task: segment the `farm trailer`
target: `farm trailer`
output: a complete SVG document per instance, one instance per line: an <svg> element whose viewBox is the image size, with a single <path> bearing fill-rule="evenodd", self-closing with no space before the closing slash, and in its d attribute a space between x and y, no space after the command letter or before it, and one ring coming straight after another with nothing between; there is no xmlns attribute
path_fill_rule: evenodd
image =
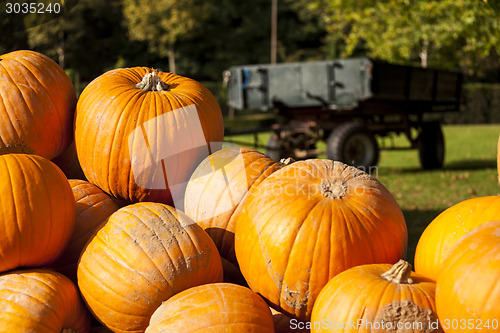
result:
<svg viewBox="0 0 500 333"><path fill-rule="evenodd" d="M286 156L296 159L314 158L321 152L316 149L317 142L323 139L326 143L326 154L328 158L366 169L378 163L380 148L375 136L384 137L403 133L410 143L405 149L418 149L421 164L424 169L441 168L444 162L445 148L441 124L444 112L458 112L461 94L462 74L457 72L398 65L366 58L348 58L328 61L234 66L223 73L228 87L228 107L238 111L250 109L276 113L276 122L269 127L228 130L227 135L272 131L272 135L266 147L266 154L276 160ZM392 146L383 149L402 149Z"/></svg>

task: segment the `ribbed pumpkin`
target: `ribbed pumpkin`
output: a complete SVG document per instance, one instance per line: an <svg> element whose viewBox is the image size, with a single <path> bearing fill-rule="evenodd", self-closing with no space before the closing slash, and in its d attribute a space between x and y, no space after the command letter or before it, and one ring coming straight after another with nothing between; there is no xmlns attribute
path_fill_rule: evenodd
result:
<svg viewBox="0 0 500 333"><path fill-rule="evenodd" d="M370 263L395 263L406 254L407 231L403 214L390 192L377 180L361 170L330 160L307 160L293 163L273 173L259 185L251 188L246 202L237 220L235 235L235 247L237 259L242 273L251 289L262 295L274 308L303 320L308 320L315 300L321 289L332 277L353 266Z"/></svg>
<svg viewBox="0 0 500 333"><path fill-rule="evenodd" d="M94 185L85 180L69 180L74 196L76 204L76 216L75 229L72 237L67 247L59 258L50 267L65 275L76 283L77 265L80 255L86 244L96 229L112 214L119 208L112 198Z"/></svg>
<svg viewBox="0 0 500 333"><path fill-rule="evenodd" d="M90 332L90 316L81 299L75 285L67 278L59 273L47 270L35 269L14 271L0 275L0 333L27 332L70 333L83 333Z"/></svg>
<svg viewBox="0 0 500 333"><path fill-rule="evenodd" d="M388 264L379 264L363 265L351 268L341 273L328 282L319 295L314 306L311 319L311 332L340 332L347 333L370 332L412 332L419 333L442 332L438 327L435 302L435 282L421 275L411 272L411 265L402 260L392 266Z"/></svg>
<svg viewBox="0 0 500 333"><path fill-rule="evenodd" d="M439 215L426 227L419 240L416 248L415 257L415 271L430 278L436 280L444 258L449 250L459 239L477 226L490 221L500 220L500 196L489 196L475 198L463 201L445 210Z"/></svg>
<svg viewBox="0 0 500 333"><path fill-rule="evenodd" d="M152 315L149 327L147 328L146 333L156 333L165 332L174 333L178 332L187 333L201 332L208 333L275 333L271 312L263 299L248 288L228 283L212 283L191 288L181 292L164 302Z"/></svg>
<svg viewBox="0 0 500 333"><path fill-rule="evenodd" d="M211 238L185 214L165 204L144 202L126 206L113 213L84 249L78 267L78 284L84 299L96 318L109 328L115 332L143 332L148 325L150 317L163 301L183 290L202 284L222 281L222 270L221 259Z"/></svg>
<svg viewBox="0 0 500 333"><path fill-rule="evenodd" d="M189 180L186 190L184 208L186 213L206 231L214 241L221 255L233 264L237 264L234 249L234 233L236 218L239 214L243 203L251 186L259 184L262 180L282 166L258 151L249 148L231 147L216 152L207 157L196 169Z"/></svg>
<svg viewBox="0 0 500 333"><path fill-rule="evenodd" d="M109 194L131 202L152 201L172 204L175 199L177 208L182 208L185 186L196 166L211 153L220 149L223 138L223 122L221 110L213 95L201 84L191 79L170 73L159 72L143 67L113 69L92 81L83 91L78 101L75 123L75 134L76 148L80 164L87 179Z"/></svg>
<svg viewBox="0 0 500 333"><path fill-rule="evenodd" d="M75 224L75 203L72 191L68 181L61 170L55 164L44 158L36 155L18 154L7 154L0 157L0 272L23 266L39 266L49 264L55 261L62 252L70 240Z"/></svg>
<svg viewBox="0 0 500 333"><path fill-rule="evenodd" d="M500 220L481 224L463 237L450 249L442 262L436 285L436 303L438 315L446 333L461 332L499 332L500 328Z"/></svg>
<svg viewBox="0 0 500 333"><path fill-rule="evenodd" d="M0 55L0 111L0 154L15 153L23 153L36 154L51 159L61 154L71 141L73 120L76 102L76 95L72 83L64 71L56 62L44 55L33 51L22 50Z"/></svg>

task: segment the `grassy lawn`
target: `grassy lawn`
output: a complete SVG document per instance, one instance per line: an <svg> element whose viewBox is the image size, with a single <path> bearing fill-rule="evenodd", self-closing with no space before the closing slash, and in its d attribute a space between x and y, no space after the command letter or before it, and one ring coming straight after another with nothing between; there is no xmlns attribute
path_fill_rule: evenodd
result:
<svg viewBox="0 0 500 333"><path fill-rule="evenodd" d="M443 169L427 171L420 168L417 150L392 151L382 150L378 168L374 174L393 194L404 213L409 232L409 245L407 259L412 263L416 245L421 234L426 226L441 212L447 208L461 201L475 197L500 194L500 186L497 181L496 160L496 151L498 139L500 132L500 125L450 125L443 128L445 138L446 150L445 164ZM225 141L238 140L250 143L255 139L252 135L236 137L226 137ZM268 132L258 135L258 144L265 145L269 136ZM394 142L399 146L408 146L404 137L396 137ZM318 148L324 149L324 144L320 144Z"/></svg>

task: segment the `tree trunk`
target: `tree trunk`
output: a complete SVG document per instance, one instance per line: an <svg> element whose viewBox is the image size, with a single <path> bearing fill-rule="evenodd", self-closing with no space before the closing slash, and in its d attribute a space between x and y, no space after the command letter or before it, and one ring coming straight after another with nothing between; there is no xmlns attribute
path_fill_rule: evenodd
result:
<svg viewBox="0 0 500 333"><path fill-rule="evenodd" d="M426 38L423 42L422 50L420 54L421 62L421 66L422 68L426 68L428 65L428 54L429 42Z"/></svg>
<svg viewBox="0 0 500 333"><path fill-rule="evenodd" d="M59 41L57 49L58 58L58 62L61 67L61 68L65 69L65 48L64 33L63 31L59 31L58 35L59 39Z"/></svg>
<svg viewBox="0 0 500 333"><path fill-rule="evenodd" d="M169 71L172 73L176 73L175 54L173 45L170 45L167 51L167 54L169 66Z"/></svg>

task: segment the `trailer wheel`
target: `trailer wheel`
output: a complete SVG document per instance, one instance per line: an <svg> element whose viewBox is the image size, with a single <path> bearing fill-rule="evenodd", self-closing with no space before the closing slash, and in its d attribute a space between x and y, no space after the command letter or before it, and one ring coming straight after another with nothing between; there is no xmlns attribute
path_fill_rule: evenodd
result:
<svg viewBox="0 0 500 333"><path fill-rule="evenodd" d="M420 163L423 169L434 169L441 168L444 162L445 148L444 137L441 128L440 123L436 122L423 124L418 140L418 146Z"/></svg>
<svg viewBox="0 0 500 333"><path fill-rule="evenodd" d="M281 158L286 158L290 157L295 160L299 160L309 158L316 158L315 149L316 147L315 142L316 140L311 133L303 132L296 132L285 131L278 133L273 133L268 141L265 154L275 161L279 162Z"/></svg>
<svg viewBox="0 0 500 333"><path fill-rule="evenodd" d="M377 165L379 157L379 148L376 140L372 132L361 123L353 122L347 122L341 124L335 128L327 138L327 158L338 161L361 168L366 172L372 167Z"/></svg>

